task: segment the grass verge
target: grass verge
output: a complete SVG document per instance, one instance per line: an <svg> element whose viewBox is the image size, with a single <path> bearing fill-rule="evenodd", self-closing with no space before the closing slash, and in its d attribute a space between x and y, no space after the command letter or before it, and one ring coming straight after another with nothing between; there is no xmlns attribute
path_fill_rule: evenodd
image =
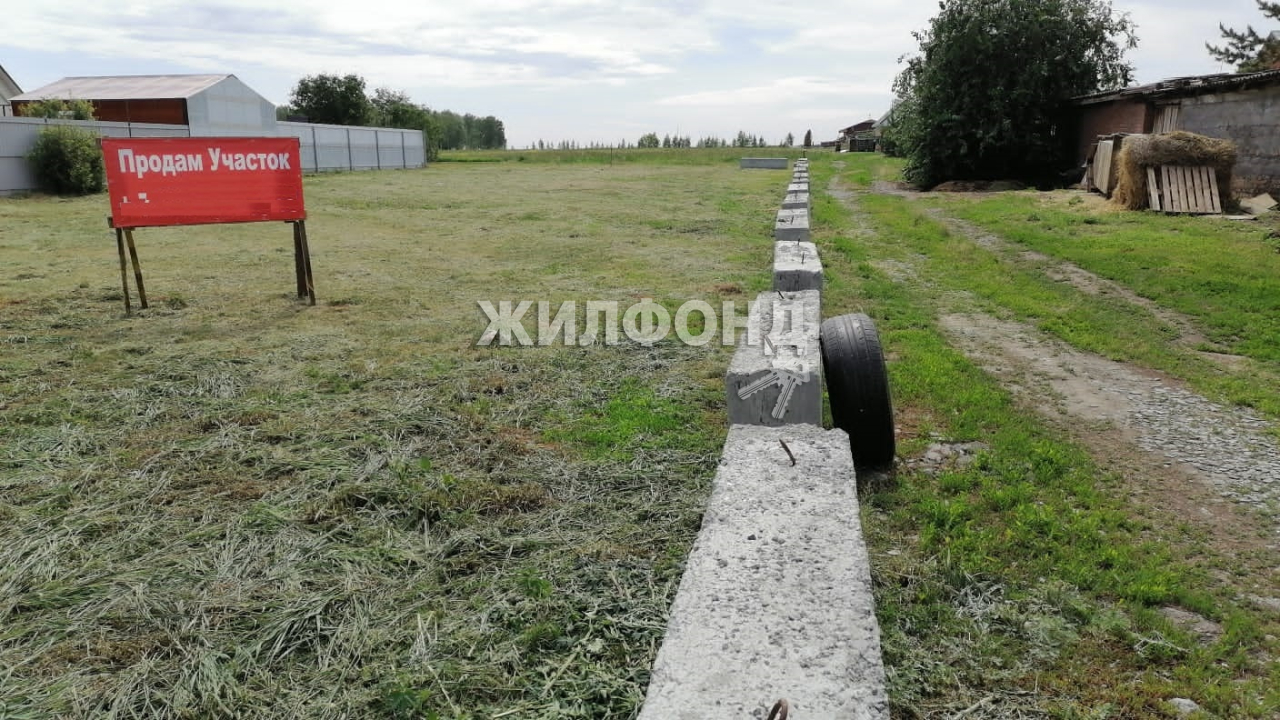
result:
<svg viewBox="0 0 1280 720"><path fill-rule="evenodd" d="M856 212L830 193L816 194L815 232L827 273L824 313L863 311L875 317L887 349L905 457L918 457L934 441L981 442L986 448L971 465L949 465L935 472L905 469L895 485L868 494L863 505L895 717L973 716L1083 718L1176 717L1169 698L1192 698L1213 716L1272 718L1280 709L1280 673L1275 662L1280 622L1244 599L1241 584L1218 572L1242 560L1216 550L1209 539L1156 508L1135 508L1124 499L1127 478L1100 468L1088 451L1014 401L1005 389L945 341L937 317L960 304L1026 316L1041 312L1087 329L1077 342L1129 321L1110 300L1055 294L1050 282L1013 271L902 198L857 194ZM826 161L813 163L815 188L823 188L837 174L846 185L862 185L883 172L874 156L843 156L844 169ZM1208 639L1171 620L1169 610L1194 612L1216 623L1221 632ZM917 280L894 278L882 269L893 262L918 268ZM1159 357L1163 351L1153 339L1149 350L1121 357Z"/></svg>

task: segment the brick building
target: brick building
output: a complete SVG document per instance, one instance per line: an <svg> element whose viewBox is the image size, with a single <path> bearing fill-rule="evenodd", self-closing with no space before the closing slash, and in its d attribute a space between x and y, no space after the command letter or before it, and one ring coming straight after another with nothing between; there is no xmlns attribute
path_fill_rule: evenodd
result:
<svg viewBox="0 0 1280 720"><path fill-rule="evenodd" d="M1280 91L1280 69L1253 73L1225 74L1177 78L1146 85L1087 95L1071 99L1070 106L1076 129L1074 151L1077 164L1083 166L1098 136L1116 133L1156 133L1180 130L1235 141L1239 154L1234 179L1234 191L1245 195L1280 191Z"/></svg>

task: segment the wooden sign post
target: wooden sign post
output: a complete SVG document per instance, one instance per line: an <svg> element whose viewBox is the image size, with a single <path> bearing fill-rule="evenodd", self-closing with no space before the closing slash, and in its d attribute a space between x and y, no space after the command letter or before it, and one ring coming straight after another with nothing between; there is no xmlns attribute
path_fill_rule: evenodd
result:
<svg viewBox="0 0 1280 720"><path fill-rule="evenodd" d="M133 235L134 228L251 222L286 221L293 226L297 295L315 306L315 295L305 223L306 216L302 188L300 146L297 138L255 138L210 137L202 138L105 138L100 141L104 157L111 208L109 224L116 232L126 313L132 312L125 252L127 246L142 308L149 307Z"/></svg>

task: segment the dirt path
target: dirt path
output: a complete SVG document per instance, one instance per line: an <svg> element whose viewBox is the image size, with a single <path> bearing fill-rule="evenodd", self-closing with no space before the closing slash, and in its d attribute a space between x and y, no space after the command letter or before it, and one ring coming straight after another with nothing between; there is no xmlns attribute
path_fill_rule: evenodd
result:
<svg viewBox="0 0 1280 720"><path fill-rule="evenodd" d="M1212 344L1193 319L1139 295L1127 287L1097 275L1070 262L1017 246L969 222L948 216L940 208L928 208L925 212L952 231L971 240L987 250L1025 266L1037 267L1052 280L1069 285L1089 295L1115 297L1144 309L1165 324L1175 329L1179 335L1176 341L1179 345L1223 367L1239 369L1249 365L1249 358L1222 352L1203 350ZM918 197L922 194L894 189L893 194L909 198Z"/></svg>
<svg viewBox="0 0 1280 720"><path fill-rule="evenodd" d="M1083 421L1096 430L1109 431L1155 457L1163 469L1175 469L1211 487L1224 497L1268 513L1280 508L1280 448L1267 432L1270 423L1242 408L1224 407L1136 367L1079 351L1024 324L973 314L954 314L941 317L942 328L955 345L1044 414L1061 422Z"/></svg>
<svg viewBox="0 0 1280 720"><path fill-rule="evenodd" d="M1121 473L1133 498L1148 507L1167 512L1206 531L1214 544L1229 554L1258 556L1259 591L1265 592L1280 571L1268 560L1280 546L1280 446L1267 431L1271 423L1244 409L1216 404L1157 373L1080 351L1028 325L970 311L972 306L951 292L931 291L940 307L940 326L954 345L1009 388L1024 406L1031 408L1087 446L1104 469ZM932 208L928 213L988 251L1034 264L1052 278L1091 293L1112 295L1145 308L1181 332L1180 345L1195 347L1205 340L1192 321L1076 266L1024 249ZM895 281L917 283L923 274L911 258L872 262ZM857 193L835 185L829 191L857 213ZM872 190L912 198L920 195L878 182Z"/></svg>

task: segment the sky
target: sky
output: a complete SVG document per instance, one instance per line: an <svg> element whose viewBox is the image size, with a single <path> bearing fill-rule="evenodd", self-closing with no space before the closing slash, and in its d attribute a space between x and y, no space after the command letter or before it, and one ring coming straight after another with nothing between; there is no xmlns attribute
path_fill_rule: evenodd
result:
<svg viewBox="0 0 1280 720"><path fill-rule="evenodd" d="M272 102L283 104L299 78L314 73L360 74L372 89L389 87L435 109L495 116L504 122L510 148L524 148L538 141L633 142L643 133L732 138L740 129L775 143L791 132L797 141L811 128L815 141L833 138L838 129L885 113L901 57L918 49L911 32L925 28L939 5L933 0L759 2L755 0L481 0L477 2L337 0L49 0L7 3L0 11L0 63L25 91L68 76L191 73L232 73ZM1177 76L1232 71L1208 56L1203 43L1220 39L1218 24L1272 31L1252 0L1114 0L1115 10L1132 15L1141 44L1130 55L1140 84Z"/></svg>

